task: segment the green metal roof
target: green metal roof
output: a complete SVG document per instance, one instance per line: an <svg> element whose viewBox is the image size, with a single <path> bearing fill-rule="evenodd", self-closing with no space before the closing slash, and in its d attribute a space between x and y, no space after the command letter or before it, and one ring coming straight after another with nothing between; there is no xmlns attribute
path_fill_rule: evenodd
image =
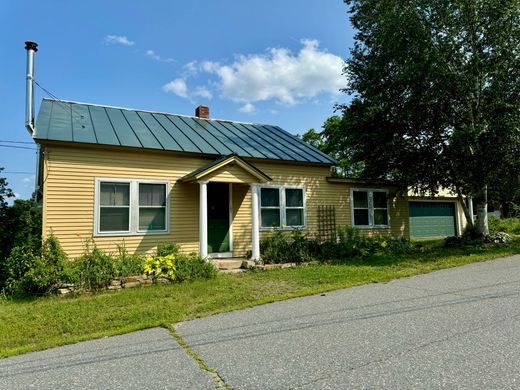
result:
<svg viewBox="0 0 520 390"><path fill-rule="evenodd" d="M221 120L209 120L186 116L72 102L43 99L36 122L34 139L132 147L194 153L207 155L224 156L235 154L243 158L264 158L287 161L308 162L335 165L337 161L277 126L236 122Z"/></svg>

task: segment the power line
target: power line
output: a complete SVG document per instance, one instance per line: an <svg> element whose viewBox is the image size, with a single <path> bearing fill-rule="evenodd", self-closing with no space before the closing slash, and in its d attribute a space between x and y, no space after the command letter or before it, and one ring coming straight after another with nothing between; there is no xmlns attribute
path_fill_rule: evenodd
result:
<svg viewBox="0 0 520 390"><path fill-rule="evenodd" d="M63 107L64 109L72 111L71 112L71 114L74 113L80 118L84 118L84 114L81 113L75 110L70 103L63 101L50 91L41 85L33 78L34 83L43 91L57 103Z"/></svg>
<svg viewBox="0 0 520 390"><path fill-rule="evenodd" d="M10 148L23 149L32 150L36 151L37 150L36 148L32 148L20 146L8 145L0 145L0 147Z"/></svg>
<svg viewBox="0 0 520 390"><path fill-rule="evenodd" d="M24 171L4 171L1 173L17 174L34 174L34 172Z"/></svg>

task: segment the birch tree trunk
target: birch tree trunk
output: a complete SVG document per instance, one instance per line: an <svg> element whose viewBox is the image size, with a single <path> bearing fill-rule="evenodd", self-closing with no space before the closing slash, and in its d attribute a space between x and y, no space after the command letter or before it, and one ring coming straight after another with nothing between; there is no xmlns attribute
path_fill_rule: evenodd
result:
<svg viewBox="0 0 520 390"><path fill-rule="evenodd" d="M479 203L477 207L477 231L480 235L484 236L489 234L488 216L487 207L488 203L487 188L487 184L484 189L484 201Z"/></svg>

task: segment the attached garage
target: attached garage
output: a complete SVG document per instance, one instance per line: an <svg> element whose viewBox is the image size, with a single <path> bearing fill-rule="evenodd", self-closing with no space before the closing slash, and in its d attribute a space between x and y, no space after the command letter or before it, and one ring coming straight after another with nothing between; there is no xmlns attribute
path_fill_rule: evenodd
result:
<svg viewBox="0 0 520 390"><path fill-rule="evenodd" d="M416 238L443 237L456 235L456 223L455 202L442 202L410 201L409 206L410 236Z"/></svg>

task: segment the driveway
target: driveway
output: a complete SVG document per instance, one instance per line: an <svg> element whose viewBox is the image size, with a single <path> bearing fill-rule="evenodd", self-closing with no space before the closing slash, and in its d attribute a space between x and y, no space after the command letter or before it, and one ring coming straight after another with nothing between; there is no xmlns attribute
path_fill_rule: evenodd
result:
<svg viewBox="0 0 520 390"><path fill-rule="evenodd" d="M226 385L234 389L264 389L451 388L520 388L520 255L508 258L451 269L382 284L375 284L260 306L254 308L187 322L176 325L177 332L207 366L216 370L217 376L201 369L165 330L158 329L73 345L7 359L0 360L0 388L39 388L82 387L86 383L92 388L136 388L146 386L150 388L213 388Z"/></svg>

